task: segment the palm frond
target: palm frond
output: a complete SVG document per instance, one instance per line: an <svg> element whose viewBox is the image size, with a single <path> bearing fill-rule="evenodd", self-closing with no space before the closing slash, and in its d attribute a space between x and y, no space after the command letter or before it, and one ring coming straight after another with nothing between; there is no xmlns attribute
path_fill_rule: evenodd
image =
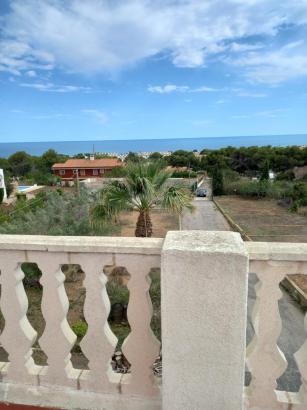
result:
<svg viewBox="0 0 307 410"><path fill-rule="evenodd" d="M178 215L182 214L184 210L189 210L191 213L195 208L192 203L192 198L191 194L188 190L183 187L178 186L174 186L166 189L163 194L161 202L162 207L169 210L174 213Z"/></svg>

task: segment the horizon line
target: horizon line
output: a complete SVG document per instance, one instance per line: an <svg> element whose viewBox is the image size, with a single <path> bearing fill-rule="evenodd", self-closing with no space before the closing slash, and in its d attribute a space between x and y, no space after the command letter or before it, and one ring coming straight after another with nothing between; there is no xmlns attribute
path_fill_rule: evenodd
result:
<svg viewBox="0 0 307 410"><path fill-rule="evenodd" d="M101 142L124 141L148 141L171 140L178 140L201 139L208 139L231 138L240 138L245 137L249 138L256 137L274 137L297 136L307 136L307 130L306 133L281 134L269 134L247 135L244 134L240 135L236 135L209 137L184 137L154 138L148 138L114 139L99 139L87 140L83 139L73 140L58 140L36 141L20 141L0 142L0 144L17 144L40 143L59 143L90 142Z"/></svg>

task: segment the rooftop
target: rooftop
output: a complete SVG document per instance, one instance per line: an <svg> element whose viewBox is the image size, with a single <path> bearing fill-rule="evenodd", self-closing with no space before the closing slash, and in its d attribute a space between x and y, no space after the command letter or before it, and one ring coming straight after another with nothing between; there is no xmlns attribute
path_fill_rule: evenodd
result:
<svg viewBox="0 0 307 410"><path fill-rule="evenodd" d="M57 163L52 166L52 169L66 169L71 168L69 169L82 168L96 168L115 167L122 166L122 162L119 159L115 158L103 158L101 159L70 159L68 160L64 163Z"/></svg>

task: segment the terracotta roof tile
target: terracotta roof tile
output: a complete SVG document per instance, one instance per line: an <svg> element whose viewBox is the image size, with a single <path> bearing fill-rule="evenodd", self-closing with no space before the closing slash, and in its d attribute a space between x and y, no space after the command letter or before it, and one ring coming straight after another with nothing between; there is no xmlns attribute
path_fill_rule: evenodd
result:
<svg viewBox="0 0 307 410"><path fill-rule="evenodd" d="M115 167L122 166L122 162L119 159L115 158L104 158L100 159L96 159L92 160L88 159L70 159L68 160L64 163L57 163L52 166L52 169L63 169L88 168L92 169L93 168L106 168L111 167L111 168Z"/></svg>

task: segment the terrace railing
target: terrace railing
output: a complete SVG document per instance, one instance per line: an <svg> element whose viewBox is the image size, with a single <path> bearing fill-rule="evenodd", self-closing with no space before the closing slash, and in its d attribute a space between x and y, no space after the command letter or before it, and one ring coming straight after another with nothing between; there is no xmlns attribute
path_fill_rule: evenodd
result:
<svg viewBox="0 0 307 410"><path fill-rule="evenodd" d="M181 231L168 233L165 239L89 237L0 236L1 310L5 323L0 342L8 354L8 362L1 362L0 401L70 409L143 410L172 410L307 409L307 341L294 356L302 378L302 386L298 393L276 391L276 381L285 371L287 363L277 343L281 328L278 300L282 296L278 285L285 275L293 273L307 274L307 244L244 243L236 232ZM123 353L131 365L129 374L116 374L111 367L111 358L117 341L108 324L110 303L106 289L107 276L103 272L103 268L110 265L125 267L130 275L128 283L129 294L128 319L131 330L123 345ZM76 336L67 322L68 300L64 285L65 276L60 268L65 264L79 264L85 274L84 286L86 291L84 316L89 328L81 343L82 350L89 361L88 370L81 370L73 367L70 353L76 342ZM35 262L42 272L41 282L43 289L41 310L46 324L39 343L47 358L47 366L39 366L33 361L32 350L38 335L27 319L28 301L23 284L24 275L21 265L25 262ZM150 270L161 266L161 285L162 349L163 367L162 388L153 373L152 366L160 351L160 344L151 330L152 306L149 294ZM256 333L246 352L247 289L249 271L256 274L259 280L252 322ZM251 384L244 389L245 364L252 374Z"/></svg>
<svg viewBox="0 0 307 410"><path fill-rule="evenodd" d="M253 339L248 347L246 360L248 367L252 374L252 379L250 385L246 390L246 409L297 409L302 410L307 408L307 340L295 354L294 358L301 375L302 385L298 393L276 390L277 380L287 369L288 364L284 354L278 346L278 340L282 329L282 325L278 303L282 295L279 285L287 274L302 274L307 275L307 244L299 243L275 243L245 242L249 257L249 269L251 273L255 273L259 279L256 292L256 302L253 310L252 321L255 334ZM307 333L307 317L305 317L305 330Z"/></svg>

